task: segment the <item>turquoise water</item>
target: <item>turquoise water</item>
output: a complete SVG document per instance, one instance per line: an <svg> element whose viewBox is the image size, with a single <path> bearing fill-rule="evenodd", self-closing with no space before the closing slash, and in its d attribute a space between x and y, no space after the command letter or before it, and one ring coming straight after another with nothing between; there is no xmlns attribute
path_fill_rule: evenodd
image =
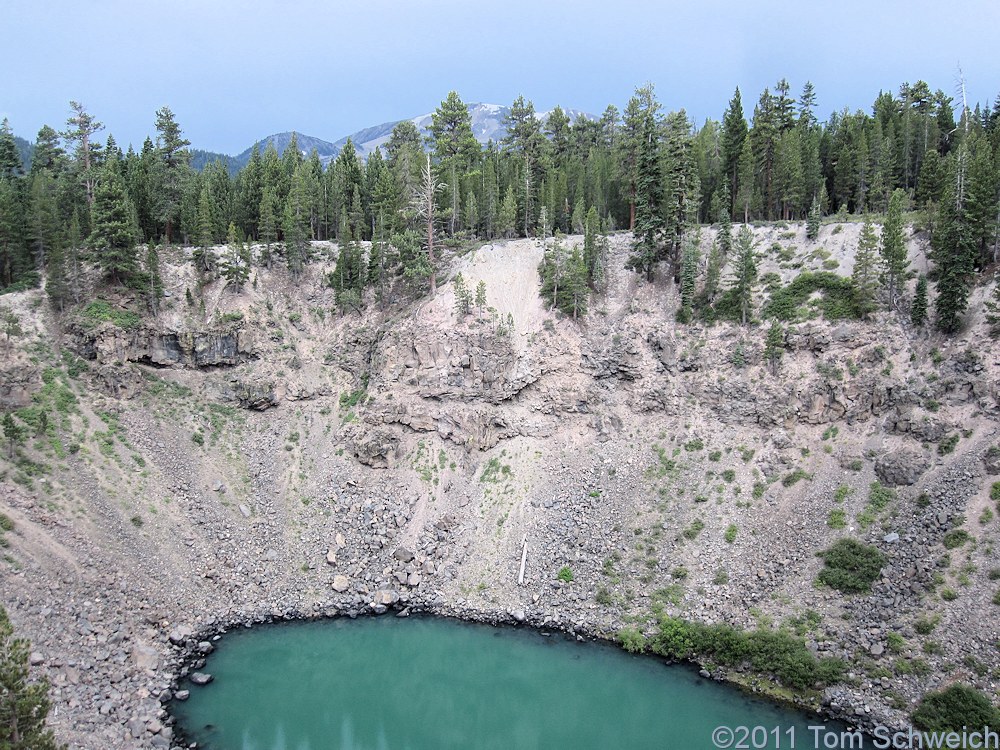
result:
<svg viewBox="0 0 1000 750"><path fill-rule="evenodd" d="M806 726L822 722L765 702L752 700L732 688L701 678L691 669L666 665L654 658L633 656L606 644L580 643L526 629L500 629L442 619L380 617L265 626L226 634L204 669L216 677L207 687L192 687L190 700L172 706L186 737L214 750L325 750L566 749L695 750L714 747L711 733L718 725L779 728L778 736L747 738L747 747L791 747L788 727L796 732L795 747L813 747L813 735Z"/></svg>

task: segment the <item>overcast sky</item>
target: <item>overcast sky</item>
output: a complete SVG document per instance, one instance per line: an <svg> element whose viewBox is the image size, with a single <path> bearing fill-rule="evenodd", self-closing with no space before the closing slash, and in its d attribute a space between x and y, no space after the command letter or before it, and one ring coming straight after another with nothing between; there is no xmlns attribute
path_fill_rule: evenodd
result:
<svg viewBox="0 0 1000 750"><path fill-rule="evenodd" d="M707 117L720 118L735 87L740 85L748 119L763 88L786 76L796 96L807 79L816 84L821 118L842 107L869 109L879 90L898 91L899 83L921 79L956 96L959 64L965 75L970 102L991 103L1000 91L1000 1L959 0L946 3L917 0L842 0L838 3L781 0L669 2L629 0L505 0L485 5L468 0L370 0L344 3L334 0L237 2L221 0L2 0L3 42L0 49L0 117L8 117L16 134L33 140L41 124L63 129L71 98L83 102L123 146L152 135L155 109L168 104L193 147L234 154L271 133L293 130L331 141L365 127L429 112L454 88L466 102L510 103L521 92L542 111L558 104L600 114L609 102L622 107L636 86L651 80L666 109L684 108L699 123Z"/></svg>

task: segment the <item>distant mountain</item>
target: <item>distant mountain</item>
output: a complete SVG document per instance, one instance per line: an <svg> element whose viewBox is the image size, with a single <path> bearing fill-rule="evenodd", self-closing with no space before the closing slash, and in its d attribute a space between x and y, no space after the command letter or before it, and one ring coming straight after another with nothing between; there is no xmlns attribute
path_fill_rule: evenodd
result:
<svg viewBox="0 0 1000 750"><path fill-rule="evenodd" d="M350 138L359 156L365 160L376 148L384 145L389 139L393 130L402 120L388 122L363 129L331 143L315 137L296 133L298 147L305 156L315 147L324 166L334 159ZM502 139L507 134L503 121L511 109L507 106L485 103L475 103L468 105L473 133L481 144ZM280 156L291 140L291 131L269 136L258 142L262 152L269 142L274 144ZM423 136L428 135L433 113L427 113L411 119ZM252 146L231 160L237 171L249 161ZM592 115L575 109L565 109L572 122L580 118L597 119ZM544 124L551 110L538 115Z"/></svg>
<svg viewBox="0 0 1000 750"><path fill-rule="evenodd" d="M509 106L485 103L474 103L468 105L473 133L479 142L484 145L490 141L497 142L507 135L503 122L510 110ZM378 147L382 146L388 141L393 129L400 121L394 121L364 129L349 136L361 157L366 158ZM427 113L410 119L425 137L432 123L432 113ZM564 110L573 123L579 118L596 119L593 115L574 109ZM339 151L346 142L348 137L344 137L333 143ZM540 120L545 123L551 110L537 114Z"/></svg>
<svg viewBox="0 0 1000 750"><path fill-rule="evenodd" d="M295 133L298 148L304 156L308 156L314 148L317 151L321 161L325 165L339 153L341 147L327 141L311 136L296 132ZM279 155L283 154L290 143L293 133L291 131L271 135L257 142L259 148L262 154L268 144L273 144ZM239 170L248 163L252 152L252 145L233 159L233 160Z"/></svg>
<svg viewBox="0 0 1000 750"><path fill-rule="evenodd" d="M237 157L233 157L225 154L197 149L190 149L191 158L190 165L197 171L201 171L210 164L216 161L222 161L227 168L231 176L235 175L239 170L240 166L237 162Z"/></svg>

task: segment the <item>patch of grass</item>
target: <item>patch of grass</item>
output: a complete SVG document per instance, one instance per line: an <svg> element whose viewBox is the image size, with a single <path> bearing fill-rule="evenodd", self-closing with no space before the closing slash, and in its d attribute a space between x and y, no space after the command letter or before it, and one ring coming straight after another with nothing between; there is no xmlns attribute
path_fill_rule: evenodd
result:
<svg viewBox="0 0 1000 750"><path fill-rule="evenodd" d="M863 544L853 539L840 539L819 555L824 559L824 569L819 572L818 581L844 593L864 593L871 590L871 585L878 577L887 559L879 550L872 546Z"/></svg>
<svg viewBox="0 0 1000 750"><path fill-rule="evenodd" d="M497 457L493 457L487 463L479 479L480 483L495 483L509 479L512 475L512 471L510 466L505 464L501 464Z"/></svg>
<svg viewBox="0 0 1000 750"><path fill-rule="evenodd" d="M682 535L686 540L695 540L704 528L705 524L701 519L695 519L687 528L682 531Z"/></svg>
<svg viewBox="0 0 1000 750"><path fill-rule="evenodd" d="M832 528L840 530L846 528L846 514L844 510L840 508L834 508L829 511L826 523Z"/></svg>
<svg viewBox="0 0 1000 750"><path fill-rule="evenodd" d="M958 443L960 438L959 434L956 433L943 438L938 445L937 449L937 453L942 456L951 454L954 450Z"/></svg>
<svg viewBox="0 0 1000 750"><path fill-rule="evenodd" d="M725 469L721 475L724 481L728 483L732 483L735 479L735 471L731 469Z"/></svg>
<svg viewBox="0 0 1000 750"><path fill-rule="evenodd" d="M735 540L738 533L738 527L734 524L730 524L727 528L724 534L724 538L726 542L732 544Z"/></svg>
<svg viewBox="0 0 1000 750"><path fill-rule="evenodd" d="M753 484L752 493L752 497L755 499L759 499L763 497L765 490L766 492L767 485L761 482L757 482Z"/></svg>
<svg viewBox="0 0 1000 750"><path fill-rule="evenodd" d="M902 653L906 648L906 642L902 635L896 632L889 632L886 639L887 647L890 652L897 655Z"/></svg>
<svg viewBox="0 0 1000 750"><path fill-rule="evenodd" d="M366 387L362 387L351 391L341 393L339 397L339 405L342 410L355 408L362 400L366 394Z"/></svg>
<svg viewBox="0 0 1000 750"><path fill-rule="evenodd" d="M953 589L946 587L940 593L941 598L945 601L953 601L958 598L958 594Z"/></svg>
<svg viewBox="0 0 1000 750"><path fill-rule="evenodd" d="M670 584L669 586L659 589L652 594L651 597L655 603L666 604L670 604L676 606L680 604L683 599L684 591L682 584Z"/></svg>
<svg viewBox="0 0 1000 750"><path fill-rule="evenodd" d="M557 579L561 581L568 583L574 581L574 574L569 566L564 566L557 572Z"/></svg>
<svg viewBox="0 0 1000 750"><path fill-rule="evenodd" d="M955 549L960 547L967 543L972 538L969 533L962 529L953 529L944 535L942 542L946 549Z"/></svg>
<svg viewBox="0 0 1000 750"><path fill-rule="evenodd" d="M855 491L847 485L842 484L837 487L834 494L834 502L838 503L842 503Z"/></svg>
<svg viewBox="0 0 1000 750"><path fill-rule="evenodd" d="M93 329L105 322L109 322L118 327L126 330L137 329L141 324L141 317L133 312L114 308L108 301L97 299L86 305L80 313L82 325L87 328Z"/></svg>
<svg viewBox="0 0 1000 750"><path fill-rule="evenodd" d="M704 449L704 441L700 438L695 438L683 444L683 446L685 451L692 452Z"/></svg>
<svg viewBox="0 0 1000 750"><path fill-rule="evenodd" d="M914 630L920 635L929 635L937 626L940 621L940 615L936 614L932 615L922 615L917 618L914 623Z"/></svg>
<svg viewBox="0 0 1000 750"><path fill-rule="evenodd" d="M851 280L827 271L813 273L809 272L802 272L786 286L773 292L762 312L763 318L776 318L783 321L803 320L809 317L809 308L817 309L827 320L854 319L860 317ZM819 299L812 298L817 291L821 295Z"/></svg>
<svg viewBox="0 0 1000 750"><path fill-rule="evenodd" d="M802 479L812 480L812 475L807 472L800 467L798 467L781 479L783 487L790 487L792 486Z"/></svg>

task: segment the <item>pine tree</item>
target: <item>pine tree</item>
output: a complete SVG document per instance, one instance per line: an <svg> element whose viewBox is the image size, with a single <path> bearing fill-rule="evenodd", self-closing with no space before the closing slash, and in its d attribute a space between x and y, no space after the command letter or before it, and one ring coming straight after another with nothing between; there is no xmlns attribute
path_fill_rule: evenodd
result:
<svg viewBox="0 0 1000 750"><path fill-rule="evenodd" d="M57 242L51 249L48 260L48 271L45 286L46 293L53 308L59 312L63 312L66 304L70 301L71 296L67 274L66 254L62 242Z"/></svg>
<svg viewBox="0 0 1000 750"><path fill-rule="evenodd" d="M92 222L93 230L89 241L95 252L95 260L105 275L120 283L130 280L136 270L137 263L135 234L130 210L122 181L115 162L109 162L102 171L101 180L95 192Z"/></svg>
<svg viewBox="0 0 1000 750"><path fill-rule="evenodd" d="M772 374L776 374L782 357L784 353L784 332L782 327L777 321L773 321L768 330L765 341L764 357Z"/></svg>
<svg viewBox="0 0 1000 750"><path fill-rule="evenodd" d="M95 144L92 139L104 126L88 113L83 105L75 101L70 101L70 107L74 114L67 121L68 130L62 134L65 140L71 144L75 144L75 171L80 182L84 186L88 205L92 209L95 201L95 188L97 177L97 166L95 157L99 155L100 149L99 144Z"/></svg>
<svg viewBox="0 0 1000 750"><path fill-rule="evenodd" d="M278 240L278 221L275 192L272 188L268 187L263 190L259 211L260 220L259 227L259 238L264 247L261 253L261 260L266 266L269 271L272 267L273 261L272 245Z"/></svg>
<svg viewBox="0 0 1000 750"><path fill-rule="evenodd" d="M412 197L411 206L417 216L423 219L426 241L426 245L428 276L430 283L430 296L434 296L436 292L436 262L434 250L435 224L436 217L435 210L435 197L446 186L442 183L436 181L431 166L430 154L427 154L421 181Z"/></svg>
<svg viewBox="0 0 1000 750"><path fill-rule="evenodd" d="M711 305L714 301L718 288L721 277L721 272L724 261L722 256L720 244L713 240L709 253L707 261L705 284L703 288L702 295L705 305Z"/></svg>
<svg viewBox="0 0 1000 750"><path fill-rule="evenodd" d="M15 421L11 414L8 412L4 414L1 424L3 430L4 436L8 443L8 458L13 459L16 447L24 443L27 435L27 430L23 425ZM3 722L6 717L0 714L0 722ZM2 692L0 692L0 697L5 697Z"/></svg>
<svg viewBox="0 0 1000 750"><path fill-rule="evenodd" d="M734 209L734 201L740 192L742 173L740 162L742 152L748 133L748 127L743 110L740 90L737 88L723 117L721 144L721 168L728 187L725 207L731 216Z"/></svg>
<svg viewBox="0 0 1000 750"><path fill-rule="evenodd" d="M459 272L453 280L454 299L455 311L456 315L460 321L466 317L471 311L472 301L472 296L465 283L463 275Z"/></svg>
<svg viewBox="0 0 1000 750"><path fill-rule="evenodd" d="M958 165L943 194L937 222L931 240L931 256L935 263L937 271L935 309L935 325L942 332L952 334L959 330L963 316L966 310L974 272L976 249L967 224L958 180L962 167Z"/></svg>
<svg viewBox="0 0 1000 750"><path fill-rule="evenodd" d="M731 198L728 197L730 191L729 188L728 178L724 177L720 187L722 195L724 199L719 203L717 217L719 228L717 239L722 256L726 257L732 249L733 242L732 233L731 206Z"/></svg>
<svg viewBox="0 0 1000 750"><path fill-rule="evenodd" d="M808 214L806 226L806 235L808 239L813 240L817 239L819 234L821 223L821 207L818 195L814 197Z"/></svg>
<svg viewBox="0 0 1000 750"><path fill-rule="evenodd" d="M249 248L240 235L234 223L230 222L227 234L227 246L225 255L221 264L221 275L234 287L237 294L241 292L242 288L249 278L251 261Z"/></svg>
<svg viewBox="0 0 1000 750"><path fill-rule="evenodd" d="M686 239L681 261L681 283L680 287L681 305L677 315L678 322L685 323L691 322L695 303L697 271L700 260L698 233L694 233Z"/></svg>
<svg viewBox="0 0 1000 750"><path fill-rule="evenodd" d="M182 137L180 129L171 110L165 106L156 111L157 149L157 158L154 176L157 202L156 209L156 217L164 227L164 233L167 244L171 242L173 228L179 217L185 181L190 177L190 154L186 148L191 143Z"/></svg>
<svg viewBox="0 0 1000 750"><path fill-rule="evenodd" d="M6 610L0 605L0 747L4 750L58 750L52 731L46 728L46 720L50 707L48 695L48 685L45 681L29 682L29 662L30 644L27 640L14 637L14 632ZM3 425L5 433L12 420L9 414L4 414Z"/></svg>
<svg viewBox="0 0 1000 750"><path fill-rule="evenodd" d="M903 215L907 198L905 191L897 188L891 196L885 222L882 230L881 251L884 267L884 282L889 294L890 306L895 307L897 303L908 262L904 231Z"/></svg>
<svg viewBox="0 0 1000 750"><path fill-rule="evenodd" d="M197 245L193 253L193 258L196 269L201 275L212 272L215 267L215 258L212 248L215 240L212 204L210 192L208 185L204 185L200 191L197 212Z"/></svg>
<svg viewBox="0 0 1000 750"><path fill-rule="evenodd" d="M736 253L733 263L733 275L731 281L731 288L734 292L740 309L742 325L746 325L753 313L753 292L758 276L757 260L754 245L753 234L748 224L743 224L740 229L737 238L735 249Z"/></svg>
<svg viewBox="0 0 1000 750"><path fill-rule="evenodd" d="M468 108L455 91L451 91L432 115L429 138L442 175L447 175L450 209L448 216L449 228L449 235L454 235L459 212L461 178L468 170L470 166L479 156L480 149L472 130Z"/></svg>
<svg viewBox="0 0 1000 750"><path fill-rule="evenodd" d="M486 289L486 284L484 280L480 280L476 286L475 297L475 304L478 312L478 316L481 320L482 313L487 304Z"/></svg>
<svg viewBox="0 0 1000 750"><path fill-rule="evenodd" d="M563 295L564 301L560 308L568 314L572 314L574 320L585 314L587 307L587 300L589 293L587 267L579 247L574 246L566 262L566 270Z"/></svg>
<svg viewBox="0 0 1000 750"><path fill-rule="evenodd" d="M916 327L921 327L926 323L928 315L928 297L927 280L925 275L921 274L918 278L913 303L911 309L911 322Z"/></svg>
<svg viewBox="0 0 1000 750"><path fill-rule="evenodd" d="M879 279L877 264L878 239L870 218L866 216L857 246L852 274L852 283L855 305L860 315L865 318L875 310Z"/></svg>
<svg viewBox="0 0 1000 750"><path fill-rule="evenodd" d="M517 218L517 210L516 199L513 186L509 186L500 207L497 222L497 233L504 238L509 238L513 237L515 230Z"/></svg>
<svg viewBox="0 0 1000 750"><path fill-rule="evenodd" d="M657 119L660 106L655 97L651 84L637 90L634 98L639 104L629 107L636 121L633 128L637 135L635 162L636 166L635 221L633 251L625 266L645 276L648 282L653 280L655 265L662 258L664 232L668 229L665 212L663 164Z"/></svg>

